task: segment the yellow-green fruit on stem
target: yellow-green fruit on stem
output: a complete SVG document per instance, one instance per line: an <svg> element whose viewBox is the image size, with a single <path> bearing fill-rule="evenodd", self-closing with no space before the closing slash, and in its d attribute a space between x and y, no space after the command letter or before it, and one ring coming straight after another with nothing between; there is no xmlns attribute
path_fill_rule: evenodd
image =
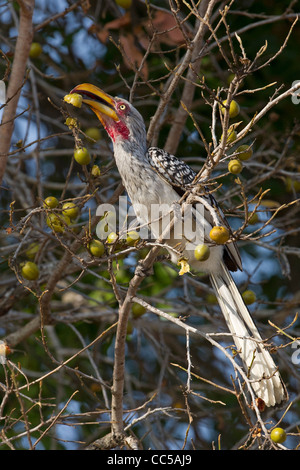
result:
<svg viewBox="0 0 300 470"><path fill-rule="evenodd" d="M133 231L129 231L126 238L126 244L130 246L132 246L138 241L140 237L138 233L139 232Z"/></svg>
<svg viewBox="0 0 300 470"><path fill-rule="evenodd" d="M55 232L58 233L63 233L65 230L65 224L69 226L71 222L69 218L69 217L63 215L49 214L46 220L47 225Z"/></svg>
<svg viewBox="0 0 300 470"><path fill-rule="evenodd" d="M210 254L210 247L204 244L200 244L198 245L197 245L194 251L194 255L197 260L200 261L205 261L209 258Z"/></svg>
<svg viewBox="0 0 300 470"><path fill-rule="evenodd" d="M210 238L217 244L225 244L228 240L230 236L229 231L226 227L222 226L214 226L211 230L209 236L210 234Z"/></svg>
<svg viewBox="0 0 300 470"><path fill-rule="evenodd" d="M228 169L230 173L234 174L238 174L242 172L243 167L242 163L238 160L236 159L232 159L234 160L230 160L230 161L228 164Z"/></svg>
<svg viewBox="0 0 300 470"><path fill-rule="evenodd" d="M25 253L28 259L33 259L39 250L40 244L36 242L32 242L34 243L31 243Z"/></svg>
<svg viewBox="0 0 300 470"><path fill-rule="evenodd" d="M74 153L74 157L78 164L79 163L81 165L87 165L90 163L91 159L91 157L89 152L86 147L83 147L75 149Z"/></svg>
<svg viewBox="0 0 300 470"><path fill-rule="evenodd" d="M91 172L92 176L95 177L95 178L100 176L101 175L101 171L98 165L93 165Z"/></svg>
<svg viewBox="0 0 300 470"><path fill-rule="evenodd" d="M79 214L79 209L77 205L75 203L71 202L66 202L68 203L64 203L62 209L63 209L62 214L65 216L69 217L70 220L73 220L77 218Z"/></svg>
<svg viewBox="0 0 300 470"><path fill-rule="evenodd" d="M255 213L249 218L248 223L248 224L253 225L259 222L259 217L257 213Z"/></svg>
<svg viewBox="0 0 300 470"><path fill-rule="evenodd" d="M31 59L37 58L41 55L43 50L41 44L37 42L32 42L30 49L29 56Z"/></svg>
<svg viewBox="0 0 300 470"><path fill-rule="evenodd" d="M286 433L283 428L277 427L272 430L270 436L273 442L278 443L283 443L286 439Z"/></svg>
<svg viewBox="0 0 300 470"><path fill-rule="evenodd" d="M113 232L111 232L108 236L106 242L107 240L107 243L111 244L115 243L118 238L118 237L117 233Z"/></svg>
<svg viewBox="0 0 300 470"><path fill-rule="evenodd" d="M39 269L35 262L28 261L22 266L21 271L23 278L27 279L28 280L36 280L39 276Z"/></svg>
<svg viewBox="0 0 300 470"><path fill-rule="evenodd" d="M101 136L101 134L100 130L96 127L91 127L87 129L86 129L85 133L92 142L100 140Z"/></svg>
<svg viewBox="0 0 300 470"><path fill-rule="evenodd" d="M250 146L245 144L238 147L236 151L238 154L237 156L239 160L245 161L250 159L253 154L252 146L251 148Z"/></svg>
<svg viewBox="0 0 300 470"><path fill-rule="evenodd" d="M231 143L235 141L237 137L237 134L234 128L232 127L230 127L227 132L227 136L226 143ZM221 139L222 141L223 135L223 134L222 132Z"/></svg>
<svg viewBox="0 0 300 470"><path fill-rule="evenodd" d="M88 244L88 248L91 254L96 257L101 257L105 252L104 244L99 240L93 240Z"/></svg>
<svg viewBox="0 0 300 470"><path fill-rule="evenodd" d="M146 313L147 309L143 306L137 303L133 303L132 306L132 314L134 318L137 318L141 316Z"/></svg>
<svg viewBox="0 0 300 470"><path fill-rule="evenodd" d="M247 290L243 292L242 296L244 301L246 305L250 305L254 303L256 300L256 294L251 290Z"/></svg>
<svg viewBox="0 0 300 470"><path fill-rule="evenodd" d="M69 117L68 117L65 122L65 124L70 128L68 129L72 129L78 126L77 120L75 118Z"/></svg>
<svg viewBox="0 0 300 470"><path fill-rule="evenodd" d="M240 110L239 104L234 100L232 100L229 107L229 117L232 118L236 117L239 114ZM225 107L227 103L227 100L224 100L223 103L224 106L221 106L221 110L222 114L226 114L225 113L226 108Z"/></svg>
<svg viewBox="0 0 300 470"><path fill-rule="evenodd" d="M56 197L52 196L48 196L44 201L44 207L53 209L57 207L59 203Z"/></svg>

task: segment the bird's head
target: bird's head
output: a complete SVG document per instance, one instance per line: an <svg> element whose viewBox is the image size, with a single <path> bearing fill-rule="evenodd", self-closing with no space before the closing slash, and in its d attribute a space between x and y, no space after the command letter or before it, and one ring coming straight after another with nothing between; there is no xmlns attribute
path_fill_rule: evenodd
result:
<svg viewBox="0 0 300 470"><path fill-rule="evenodd" d="M140 139L145 139L146 133L143 119L139 112L126 100L118 97L112 97L97 87L91 84L83 83L71 90L70 94L76 93L82 96L82 102L88 105L97 116L114 143L122 143L133 141L140 137Z"/></svg>

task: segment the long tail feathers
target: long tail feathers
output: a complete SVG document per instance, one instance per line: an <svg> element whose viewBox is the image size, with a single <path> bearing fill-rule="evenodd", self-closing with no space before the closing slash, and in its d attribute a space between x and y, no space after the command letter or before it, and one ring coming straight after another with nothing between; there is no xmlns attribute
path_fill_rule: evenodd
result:
<svg viewBox="0 0 300 470"><path fill-rule="evenodd" d="M287 399L287 393L275 364L269 352L264 348L261 337L253 321L237 287L225 265L223 265L222 273L215 275L211 275L211 279L219 304L239 353L247 369L248 375L251 381L251 385L256 395L264 401L266 406L274 406Z"/></svg>

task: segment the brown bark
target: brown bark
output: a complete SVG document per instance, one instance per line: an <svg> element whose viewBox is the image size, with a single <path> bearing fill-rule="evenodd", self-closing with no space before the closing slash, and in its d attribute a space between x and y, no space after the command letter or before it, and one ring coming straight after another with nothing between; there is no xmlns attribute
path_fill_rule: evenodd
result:
<svg viewBox="0 0 300 470"><path fill-rule="evenodd" d="M7 91L7 103L4 109L2 121L0 129L0 185L1 183L5 172L14 124L17 106L23 83L26 70L26 66L32 41L33 35L32 17L35 3L34 0L19 0L18 2L20 6L20 22L13 63Z"/></svg>

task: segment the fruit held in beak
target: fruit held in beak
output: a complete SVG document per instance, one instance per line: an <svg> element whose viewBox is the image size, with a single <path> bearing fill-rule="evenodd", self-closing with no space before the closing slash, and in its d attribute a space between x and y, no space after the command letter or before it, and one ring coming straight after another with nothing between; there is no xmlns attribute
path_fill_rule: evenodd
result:
<svg viewBox="0 0 300 470"><path fill-rule="evenodd" d="M71 104L76 107L80 108L83 100L81 95L79 94L73 93L75 94L68 94L64 96L64 101L70 104Z"/></svg>
<svg viewBox="0 0 300 470"><path fill-rule="evenodd" d="M119 121L119 117L115 109L115 100L109 95L94 85L86 83L84 83L77 86L72 90L68 96L76 95L80 95L83 103L87 104L95 113L104 126L105 123L105 119L110 118L114 121Z"/></svg>

